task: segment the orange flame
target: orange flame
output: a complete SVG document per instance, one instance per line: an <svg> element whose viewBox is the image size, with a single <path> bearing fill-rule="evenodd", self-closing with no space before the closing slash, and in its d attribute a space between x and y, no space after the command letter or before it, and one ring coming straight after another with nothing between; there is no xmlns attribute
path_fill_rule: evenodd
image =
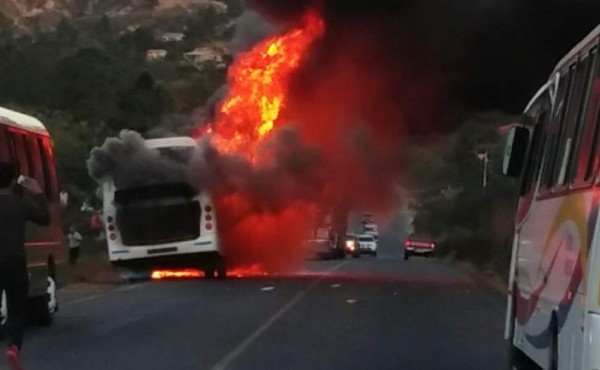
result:
<svg viewBox="0 0 600 370"><path fill-rule="evenodd" d="M151 277L152 280L177 279L187 279L200 278L205 276L203 272L199 270L189 269L183 270L156 270L152 272Z"/></svg>
<svg viewBox="0 0 600 370"><path fill-rule="evenodd" d="M270 276L266 271L264 271L262 267L258 265L253 265L247 268L239 268L228 270L228 276L234 278L260 277Z"/></svg>
<svg viewBox="0 0 600 370"><path fill-rule="evenodd" d="M257 146L276 126L282 110L285 106L287 93L292 74L299 66L310 45L324 33L324 22L318 14L309 11L301 25L282 35L270 38L254 47L251 51L241 54L230 68L228 78L229 94L218 109L215 130L222 138L216 145L222 152L241 154L249 158L254 158Z"/></svg>

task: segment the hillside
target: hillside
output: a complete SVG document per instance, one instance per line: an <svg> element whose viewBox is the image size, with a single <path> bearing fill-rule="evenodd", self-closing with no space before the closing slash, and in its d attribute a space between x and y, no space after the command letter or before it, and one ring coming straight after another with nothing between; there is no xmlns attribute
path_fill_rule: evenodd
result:
<svg viewBox="0 0 600 370"><path fill-rule="evenodd" d="M53 28L59 20L64 18L75 20L99 17L105 15L116 21L115 24L126 24L129 18L137 22L152 19L189 14L199 9L212 6L221 11L226 11L227 7L224 2L209 0L0 0L0 28L21 32L28 32L37 27L46 30Z"/></svg>

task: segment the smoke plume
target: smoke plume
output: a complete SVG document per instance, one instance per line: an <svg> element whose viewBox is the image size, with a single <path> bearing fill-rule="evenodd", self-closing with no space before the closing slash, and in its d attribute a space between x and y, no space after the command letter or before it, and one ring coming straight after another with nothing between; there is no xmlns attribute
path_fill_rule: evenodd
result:
<svg viewBox="0 0 600 370"><path fill-rule="evenodd" d="M187 181L188 169L182 164L167 159L161 156L158 151L148 149L143 138L139 133L132 131L123 131L118 138L108 138L102 146L92 149L87 163L90 176L100 183L109 178L113 179L117 188L126 188L151 185L162 183L178 183Z"/></svg>

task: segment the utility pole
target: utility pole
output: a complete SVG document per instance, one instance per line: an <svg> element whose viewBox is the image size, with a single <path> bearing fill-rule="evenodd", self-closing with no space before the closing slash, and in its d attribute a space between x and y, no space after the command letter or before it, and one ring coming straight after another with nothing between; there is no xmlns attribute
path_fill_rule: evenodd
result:
<svg viewBox="0 0 600 370"><path fill-rule="evenodd" d="M489 155L488 150L484 150L486 151L477 154L479 160L483 162L483 177L482 182L483 188L487 188L488 178Z"/></svg>

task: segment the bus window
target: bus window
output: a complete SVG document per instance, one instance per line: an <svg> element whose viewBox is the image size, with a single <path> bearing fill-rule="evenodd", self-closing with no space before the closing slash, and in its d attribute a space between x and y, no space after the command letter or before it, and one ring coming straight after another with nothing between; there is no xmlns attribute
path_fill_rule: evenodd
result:
<svg viewBox="0 0 600 370"><path fill-rule="evenodd" d="M10 132L10 136L12 137L12 141L14 146L18 168L21 174L27 176L31 176L29 172L29 165L26 152L25 141L24 135L19 133L14 132Z"/></svg>
<svg viewBox="0 0 600 370"><path fill-rule="evenodd" d="M557 148L564 131L564 125L567 107L568 98L568 94L570 90L572 74L566 73L560 77L556 100L556 106L552 115L547 142L544 154L544 162L542 174L542 189L549 193L555 183L555 176L557 165Z"/></svg>
<svg viewBox="0 0 600 370"><path fill-rule="evenodd" d="M593 134L592 127L590 127L589 112L595 109L594 96L594 81L596 77L596 72L598 65L597 50L593 49L589 54L585 65L586 71L584 81L584 89L581 96L581 103L577 118L578 121L577 126L579 131L577 135L569 171L569 176L573 185L578 186L586 184L585 173L585 169L589 156L590 150L590 146L592 142L591 138Z"/></svg>
<svg viewBox="0 0 600 370"><path fill-rule="evenodd" d="M572 89L571 96L567 116L567 129L564 140L564 146L563 159L558 181L558 185L567 185L573 182L575 174L575 169L577 156L576 154L579 150L581 134L583 130L582 118L584 109L589 91L589 83L592 65L591 58L587 57L578 65Z"/></svg>
<svg viewBox="0 0 600 370"><path fill-rule="evenodd" d="M558 150L554 158L554 184L557 188L567 184L568 163L570 162L570 156L573 150L574 142L574 137L576 129L577 114L579 110L579 106L581 101L581 92L583 84L584 72L583 64L574 64L570 70L571 81L567 95L564 101L564 108L561 124L561 130L557 140L558 146Z"/></svg>
<svg viewBox="0 0 600 370"><path fill-rule="evenodd" d="M31 134L26 137L27 151L29 160L32 165L29 169L33 172L30 172L38 182L43 189L45 188L45 178L44 173L42 168L41 157L39 148L37 144L37 138Z"/></svg>
<svg viewBox="0 0 600 370"><path fill-rule="evenodd" d="M49 138L38 138L38 145L40 149L41 160L42 162L47 194L48 194L48 199L53 200L58 199L58 184L55 166L55 159L53 153L52 146L51 142Z"/></svg>
<svg viewBox="0 0 600 370"><path fill-rule="evenodd" d="M43 174L44 178L45 190L48 199L51 199L52 192L52 188L51 181L52 181L50 173L48 159L44 147L44 143L43 138L37 138L37 145L39 149L40 156L40 160L42 167Z"/></svg>
<svg viewBox="0 0 600 370"><path fill-rule="evenodd" d="M597 165L598 137L600 134L598 118L598 114L600 106L600 80L599 76L600 66L600 59L595 54L595 63L591 74L589 100L586 108L585 119L585 129L579 155L578 167L576 181L587 184L591 182L595 174L595 169Z"/></svg>
<svg viewBox="0 0 600 370"><path fill-rule="evenodd" d="M534 126L531 144L531 148L524 172L524 176L521 191L521 195L524 196L530 193L533 189L533 185L537 180L539 176L542 157L546 143L549 119L549 106L542 106L540 113L538 114L537 121Z"/></svg>
<svg viewBox="0 0 600 370"><path fill-rule="evenodd" d="M5 127L1 126L0 127L0 162L12 162L13 160L12 151L9 145L10 145Z"/></svg>

